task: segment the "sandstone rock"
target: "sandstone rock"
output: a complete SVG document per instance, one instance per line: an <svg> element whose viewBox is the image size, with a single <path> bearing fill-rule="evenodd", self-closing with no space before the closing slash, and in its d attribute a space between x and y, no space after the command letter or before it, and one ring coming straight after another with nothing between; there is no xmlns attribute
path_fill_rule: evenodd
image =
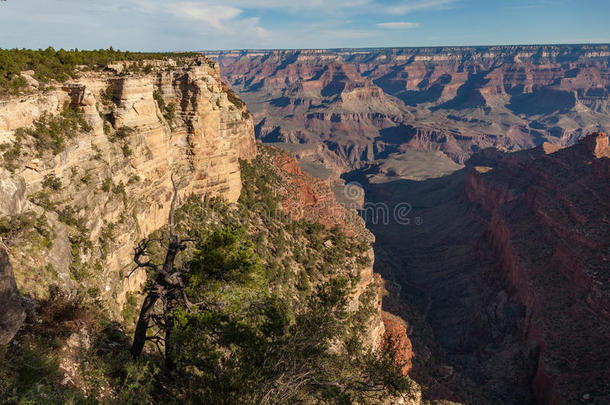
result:
<svg viewBox="0 0 610 405"><path fill-rule="evenodd" d="M139 291L146 278L145 272L138 272L128 279L124 277L131 266L133 247L140 239L166 224L172 195L170 175L174 174L180 185L180 198L193 194L200 196L218 196L232 203L239 197L241 189L239 159L252 159L256 153L252 119L229 101L219 76L218 66L201 59L195 59L179 67L175 61L149 61L154 68L150 75L117 75L111 70L100 72L82 71L77 78L62 84L58 89L0 101L0 144L15 142L14 131L31 125L44 114L57 115L67 103L79 109L93 130L66 141L65 151L53 156L32 149L25 143L14 175L2 170L0 181L0 215L16 215L26 209L45 216L50 228L51 247L16 246L13 250L13 266L18 284L35 298L43 299L51 285L56 285L69 295L78 285L72 264L74 260L86 267L86 288L108 303L114 316L119 317L128 292ZM55 208L45 210L24 200L40 192L50 197ZM175 106L174 118L169 123L152 95L158 90L167 105ZM44 190L43 181L51 173L62 182L59 190ZM82 248L78 254L73 242L76 234L90 241L91 248L84 242L76 244ZM111 86L114 90L113 100L109 101L101 95ZM111 139L116 130L126 133L123 139ZM64 222L79 221L78 229Z"/></svg>
<svg viewBox="0 0 610 405"><path fill-rule="evenodd" d="M1 167L0 168L0 217L8 215L20 214L23 210L27 202L26 199L26 185L24 179L13 175L7 170Z"/></svg>
<svg viewBox="0 0 610 405"><path fill-rule="evenodd" d="M441 151L458 163L463 163L476 151L490 147L513 150L531 148L545 142L556 145L571 145L587 133L598 129L610 130L610 111L608 101L608 48L605 44L582 47L575 46L522 46L374 49L365 51L359 50L241 51L211 53L219 60L226 78L252 107L257 125L257 136L267 142L324 143L340 158L345 168L357 169L390 153L410 148Z"/></svg>
<svg viewBox="0 0 610 405"><path fill-rule="evenodd" d="M13 270L6 252L0 241L0 336L0 345L7 344L14 336L22 325L25 318L25 311L22 305L13 274Z"/></svg>
<svg viewBox="0 0 610 405"><path fill-rule="evenodd" d="M26 88L31 91L31 90L35 90L39 88L39 82L35 79L33 77L35 73L36 72L29 70L31 71L25 71L21 72L20 77L24 79L26 83Z"/></svg>
<svg viewBox="0 0 610 405"><path fill-rule="evenodd" d="M548 403L570 403L578 400L579 393L586 390L601 398L606 388L598 377L610 359L604 345L610 332L610 289L608 285L608 260L610 197L610 164L607 134L595 133L585 138L576 145L547 154L535 151L508 154L499 161L495 169L487 173L470 172L466 190L467 197L491 214L487 236L497 255L502 278L520 301L527 308L525 333L530 346L540 350L537 369L531 386L538 401ZM497 297L494 317L502 323L511 318L505 295Z"/></svg>

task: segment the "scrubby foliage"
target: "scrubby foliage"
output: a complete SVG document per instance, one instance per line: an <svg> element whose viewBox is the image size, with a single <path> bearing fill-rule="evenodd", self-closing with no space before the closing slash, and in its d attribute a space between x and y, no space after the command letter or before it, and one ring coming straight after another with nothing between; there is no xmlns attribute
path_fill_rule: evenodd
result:
<svg viewBox="0 0 610 405"><path fill-rule="evenodd" d="M227 96L229 101L233 104L239 109L243 109L245 106L245 104L241 99L232 89L228 88L226 92L227 92Z"/></svg>
<svg viewBox="0 0 610 405"><path fill-rule="evenodd" d="M63 152L65 148L66 141L75 138L79 133L92 131L92 127L87 122L80 111L66 104L60 114L53 116L49 114L43 114L39 119L35 121L32 128L20 128L15 132L16 141L14 146L4 146L5 151L3 157L9 169L15 167L16 161L21 155L21 148L20 144L24 142L31 142L40 156L50 150L54 155Z"/></svg>
<svg viewBox="0 0 610 405"><path fill-rule="evenodd" d="M201 56L196 53L147 53L123 52L112 48L106 49L80 51L76 49L72 50L56 50L51 47L44 50L10 49L0 49L0 95L7 94L17 94L23 91L26 85L25 80L20 75L21 71L34 70L34 78L40 81L47 82L51 80L62 82L77 75L77 67L87 70L100 69L115 61L141 61L153 59L174 59L188 57ZM150 66L146 65L136 67L145 73L150 72Z"/></svg>
<svg viewBox="0 0 610 405"><path fill-rule="evenodd" d="M176 104L172 102L173 103L166 104L160 92L156 90L153 93L153 97L157 103L159 108L163 115L166 120L171 124L175 117L176 113Z"/></svg>

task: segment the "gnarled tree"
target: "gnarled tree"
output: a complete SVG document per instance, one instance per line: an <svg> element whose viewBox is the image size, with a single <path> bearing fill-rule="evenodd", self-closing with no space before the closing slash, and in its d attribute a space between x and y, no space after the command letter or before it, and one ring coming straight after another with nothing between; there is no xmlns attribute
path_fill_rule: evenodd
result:
<svg viewBox="0 0 610 405"><path fill-rule="evenodd" d="M176 266L175 263L178 253L186 249L188 241L192 243L193 239L181 239L175 233L175 214L178 197L178 187L172 174L173 196L169 216L169 234L165 257L163 264L154 263L150 258L149 248L153 240L146 238L139 242L134 252L134 260L136 267L128 277L139 269L146 269L152 277L146 288L146 296L142 306L136 327L131 352L132 356L136 358L140 356L147 341L153 341L160 348L160 343L164 343L166 367L171 370L174 365L174 353L171 341L171 334L173 327L172 310L179 304L187 308L191 308L197 305L190 302L185 292L185 286L183 276L187 270L182 266ZM158 333L152 336L147 335L152 322L158 329ZM160 300L162 309L161 314L156 314L155 309Z"/></svg>

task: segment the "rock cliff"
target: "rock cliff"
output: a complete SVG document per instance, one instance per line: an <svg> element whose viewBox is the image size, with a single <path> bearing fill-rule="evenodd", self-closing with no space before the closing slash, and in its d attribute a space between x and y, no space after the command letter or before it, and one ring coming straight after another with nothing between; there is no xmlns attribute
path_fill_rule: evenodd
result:
<svg viewBox="0 0 610 405"><path fill-rule="evenodd" d="M0 345L5 345L11 340L20 327L25 317L25 312L22 306L21 301L14 278L12 268L8 256L5 251L4 247L0 246L0 306L3 310L0 314Z"/></svg>
<svg viewBox="0 0 610 405"><path fill-rule="evenodd" d="M467 197L490 213L488 238L497 256L502 279L526 309L524 334L532 350L539 350L537 370L533 382L533 393L540 403L573 403L586 398L602 403L608 401L607 375L602 370L609 361L607 339L610 328L610 300L608 284L608 263L610 195L610 151L607 134L594 133L574 146L547 154L542 148L526 153L507 155L486 173L471 171L466 188Z"/></svg>
<svg viewBox="0 0 610 405"><path fill-rule="evenodd" d="M359 179L366 189L368 202L386 202L390 207L407 201L412 207L410 218L420 218L419 223L368 224L376 238L376 271L400 288L402 303L415 305L426 320L418 324L416 315L405 318L416 326L408 329L413 346L413 376L430 388L426 397L459 400L468 403L604 403L608 401L605 365L609 361L607 339L610 323L608 316L608 218L609 208L608 136L596 133L569 147L545 144L533 149L510 153L490 149L479 152L470 159L466 168L447 176L425 180L392 179L382 183L366 172ZM422 343L437 357L450 363L452 372L443 365L432 377L420 374L422 359L430 370ZM433 340L425 336L427 326L434 332ZM441 352L435 352L435 342L441 346Z"/></svg>
<svg viewBox="0 0 610 405"><path fill-rule="evenodd" d="M241 190L239 159L252 159L256 153L253 122L243 105L228 94L220 78L217 64L203 58L183 61L148 61L149 73L129 73L129 61L110 66L103 71L82 72L78 78L29 95L0 101L0 144L5 152L0 191L0 215L14 221L34 216L37 222L37 234L25 230L6 236L17 284L22 293L38 299L48 298L51 286L56 286L69 295L82 288L93 297L108 303L115 316L119 314L129 292L139 290L145 279L144 272L128 279L124 277L131 271L132 249L138 240L166 224L172 192L171 175L176 179L181 195L217 196L236 202ZM75 122L81 122L75 131L65 132ZM53 132L55 127L62 128L57 134Z"/></svg>

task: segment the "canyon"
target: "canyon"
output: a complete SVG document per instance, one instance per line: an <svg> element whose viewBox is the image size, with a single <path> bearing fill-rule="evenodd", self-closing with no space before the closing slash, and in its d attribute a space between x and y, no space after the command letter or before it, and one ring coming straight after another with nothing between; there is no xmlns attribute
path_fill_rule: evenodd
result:
<svg viewBox="0 0 610 405"><path fill-rule="evenodd" d="M483 403L606 403L608 391L606 365L609 361L607 340L610 324L607 307L608 299L608 198L609 188L607 135L599 133L586 137L574 146L562 148L547 144L534 149L511 153L487 150L472 157L466 167L448 176L419 181L397 180L382 183L368 181L376 175L365 175L359 178L365 187L369 201L387 203L392 207L407 200L412 206L411 219L420 218L418 223L368 224L376 237L376 255L384 257L375 266L384 278L402 285L403 299L413 304L426 318L450 363L482 389ZM477 404L481 399L470 397L463 400Z"/></svg>
<svg viewBox="0 0 610 405"><path fill-rule="evenodd" d="M35 300L47 300L55 288L72 297L83 288L101 301L110 303L109 308L118 319L129 294L139 292L146 280L145 271L126 278L131 269L133 248L138 241L166 224L172 196L172 174L179 185L181 198L191 194L223 197L228 201L236 201L242 191L238 159L251 159L257 154L252 120L230 101L220 79L218 66L203 58L190 60L149 61L154 67L148 75L120 75L130 62L114 64L104 72L83 72L78 78L56 85L54 90L33 89L31 94L0 101L0 145L19 145L20 153L0 170L0 216L18 219L8 225L9 231L22 234L14 236L16 246L9 246L8 253L20 292ZM80 110L88 127L66 140L66 148L57 154L51 153L20 134L21 128L29 128L40 122L62 116L65 106ZM161 97L165 105L180 105L175 117L165 118L156 98ZM19 227L19 219L36 218L37 224L32 233L27 225Z"/></svg>
<svg viewBox="0 0 610 405"><path fill-rule="evenodd" d="M257 138L293 153L305 170L330 184L342 202L355 181L367 197L356 204L375 237L375 271L385 279L384 309L405 322L413 353L411 375L425 386L423 398L467 403L548 404L609 402L607 337L610 325L608 306L609 186L607 132L610 127L609 92L610 88L609 45L543 45L535 46L226 51L207 52L222 65L224 77L244 99L253 115ZM409 217L385 223L376 215L381 206L390 214L407 203Z"/></svg>
<svg viewBox="0 0 610 405"><path fill-rule="evenodd" d="M596 130L607 131L610 127L608 100L610 81L608 61L610 48L606 45L459 47L252 51L219 51L206 53L220 62L224 77L240 94L254 115L258 139L272 141L321 144L340 159L333 164L340 169L356 169L368 163L411 148L442 152L457 163L463 164L473 152L489 147L495 147L510 151L534 147L544 142L562 145L572 144L582 136ZM329 158L323 150L316 158L328 165L335 157Z"/></svg>
<svg viewBox="0 0 610 405"><path fill-rule="evenodd" d="M191 221L202 221L210 215L217 215L215 222L204 223L196 232L207 232L220 222L249 223L259 251L268 252L263 267L268 274L284 271L284 284L263 285L262 291L279 290L280 297L297 311L303 311L304 292L326 281L329 275L316 273L318 267L351 281L347 311L356 313L370 300L369 319L362 337L366 350L385 351L388 343L400 359L402 378L410 372L413 353L405 321L382 310L382 296L386 293L383 280L373 275L373 237L357 213L339 204L329 184L303 171L292 155L255 143L253 119L243 103L221 80L218 64L205 57L168 57L136 63L128 61L118 62L94 70L84 68L73 78L61 83L30 81L26 93L0 100L0 141L2 156L0 187L0 301L4 309L0 317L0 344L12 349L1 354L8 357L29 345L32 339L54 339L61 384L55 387L88 393L86 362L81 356L95 344L96 322L115 322L121 334L133 327L135 306L140 305L150 274L133 266L134 248L140 241L165 230L174 199L201 209ZM421 404L420 386L413 382L405 397L376 393L379 403ZM307 255L296 252L310 242L293 229L302 225L314 239L322 232L337 236L307 248ZM105 381L103 397L116 399L120 389ZM258 198L265 188L264 200L244 212L244 198ZM349 251L334 252L334 243L342 243ZM123 346L122 342L112 341L109 351ZM95 320L99 310L109 319ZM267 209L277 204L283 214ZM0 368L3 377L13 365ZM248 178L250 190L243 191Z"/></svg>

